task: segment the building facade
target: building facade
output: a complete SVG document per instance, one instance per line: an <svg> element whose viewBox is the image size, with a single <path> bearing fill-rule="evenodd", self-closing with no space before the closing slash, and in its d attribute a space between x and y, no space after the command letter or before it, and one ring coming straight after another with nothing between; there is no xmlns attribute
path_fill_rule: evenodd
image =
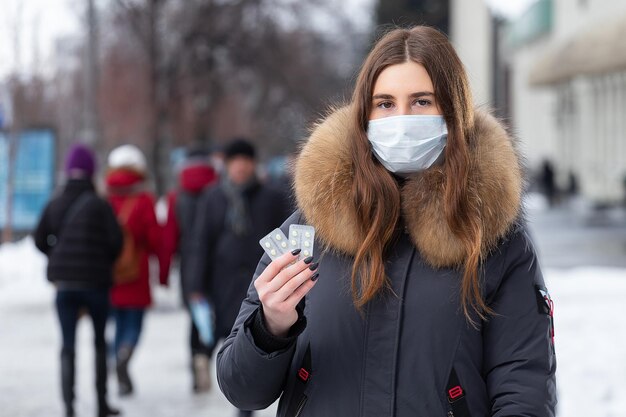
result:
<svg viewBox="0 0 626 417"><path fill-rule="evenodd" d="M594 203L611 204L623 201L626 173L626 70L626 3L609 0L539 0L530 7L524 15L510 25L507 31L508 64L512 75L511 80L512 108L511 113L512 125L520 138L531 168L536 169L547 159L555 166L559 185L564 189L572 175L576 178L582 195Z"/></svg>

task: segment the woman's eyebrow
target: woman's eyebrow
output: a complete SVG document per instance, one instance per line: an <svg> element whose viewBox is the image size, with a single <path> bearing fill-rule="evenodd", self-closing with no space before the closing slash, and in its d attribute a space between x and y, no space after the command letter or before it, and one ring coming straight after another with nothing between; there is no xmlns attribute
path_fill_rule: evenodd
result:
<svg viewBox="0 0 626 417"><path fill-rule="evenodd" d="M417 92L410 94L409 98L418 98L428 96L434 96L434 92L424 91L420 91L422 92ZM376 94L372 96L372 99L385 99L390 100L396 98L392 95L388 94Z"/></svg>
<svg viewBox="0 0 626 417"><path fill-rule="evenodd" d="M418 98L426 96L434 96L434 93L426 91L422 91L422 92L411 93L410 98Z"/></svg>

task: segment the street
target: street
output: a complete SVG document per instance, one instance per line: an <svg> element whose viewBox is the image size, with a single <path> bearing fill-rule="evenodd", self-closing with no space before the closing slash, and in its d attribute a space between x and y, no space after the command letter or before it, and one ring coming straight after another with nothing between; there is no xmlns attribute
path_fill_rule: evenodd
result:
<svg viewBox="0 0 626 417"><path fill-rule="evenodd" d="M602 217L569 209L537 210L532 208L527 211L531 232L535 240L549 289L555 302L556 342L558 363L559 417L626 417L626 401L622 393L626 388L626 324L610 317L623 317L626 296L626 224L620 211ZM0 417L46 417L62 415L59 381L59 364L60 334L53 304L54 289L44 279L45 260L32 248L32 242L25 240L9 247L0 248ZM214 386L209 394L192 395L187 346L188 321L179 304L178 288L174 285L169 289L159 288L154 291L155 305L147 314L144 333L130 370L136 384L136 394L125 399L118 398L114 372L109 377L109 395L112 405L121 407L126 417L224 417L235 416L236 412L221 394L214 376ZM95 397L91 322L82 318L78 327L77 351L77 416L95 416ZM274 406L257 414L263 417L275 416Z"/></svg>
<svg viewBox="0 0 626 417"><path fill-rule="evenodd" d="M592 209L579 200L550 210L545 210L544 203L540 196L533 195L527 203L528 220L530 232L536 243L542 267L555 268L569 268L585 266L626 267L626 211L622 208L613 208L602 211Z"/></svg>
<svg viewBox="0 0 626 417"><path fill-rule="evenodd" d="M211 416L220 417L235 416L235 410L220 393L216 379L210 394L192 395L187 348L187 318L181 309L175 307L172 291L158 291L160 306L153 308L146 317L144 332L130 369L136 386L136 394L131 397L122 399L118 398L114 372L110 372L109 383L109 396L111 404L122 409L124 416L137 417ZM0 307L0 416L27 417L47 417L63 415L59 387L59 329L52 303L53 292L49 291L50 302L25 302L22 306L14 305ZM94 381L92 332L91 323L84 317L78 326L76 404L77 416L94 416L96 407ZM271 416L276 413L268 410L257 415L263 417Z"/></svg>

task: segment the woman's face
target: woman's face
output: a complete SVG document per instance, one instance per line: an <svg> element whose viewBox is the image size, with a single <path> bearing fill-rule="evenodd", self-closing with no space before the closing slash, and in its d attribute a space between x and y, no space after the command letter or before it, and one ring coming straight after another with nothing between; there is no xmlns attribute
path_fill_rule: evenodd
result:
<svg viewBox="0 0 626 417"><path fill-rule="evenodd" d="M392 116L407 115L441 115L441 111L436 101L432 81L425 68L420 64L410 61L400 64L392 65L384 69L379 75L374 86L372 98L372 109L370 115L370 120Z"/></svg>

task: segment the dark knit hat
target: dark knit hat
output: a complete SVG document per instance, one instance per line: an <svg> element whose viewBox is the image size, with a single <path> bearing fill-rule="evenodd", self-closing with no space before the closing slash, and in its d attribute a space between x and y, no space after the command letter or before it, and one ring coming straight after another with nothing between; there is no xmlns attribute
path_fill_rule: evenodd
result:
<svg viewBox="0 0 626 417"><path fill-rule="evenodd" d="M65 168L67 175L74 171L82 171L86 177L92 177L95 170L95 158L91 149L85 145L81 144L72 145L67 154Z"/></svg>
<svg viewBox="0 0 626 417"><path fill-rule="evenodd" d="M244 139L235 139L226 145L224 149L224 156L226 160L232 159L237 156L241 156L248 157L254 159L256 154L255 147L248 141Z"/></svg>

